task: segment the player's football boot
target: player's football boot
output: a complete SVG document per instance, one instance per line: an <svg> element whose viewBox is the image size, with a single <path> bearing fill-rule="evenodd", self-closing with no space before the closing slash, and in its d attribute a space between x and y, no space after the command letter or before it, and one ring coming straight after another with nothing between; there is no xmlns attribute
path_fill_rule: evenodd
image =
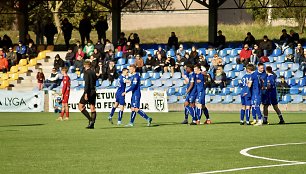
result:
<svg viewBox="0 0 306 174"><path fill-rule="evenodd" d="M55 120L58 121L63 121L63 118L61 117L59 117Z"/></svg>
<svg viewBox="0 0 306 174"><path fill-rule="evenodd" d="M285 121L284 120L280 120L278 124L285 124Z"/></svg>
<svg viewBox="0 0 306 174"><path fill-rule="evenodd" d="M95 124L92 120L86 128L89 129L94 129L94 124Z"/></svg>
<svg viewBox="0 0 306 174"><path fill-rule="evenodd" d="M258 121L254 120L251 122L251 125L255 125L257 122Z"/></svg>
<svg viewBox="0 0 306 174"><path fill-rule="evenodd" d="M244 121L240 121L240 125L244 125Z"/></svg>
<svg viewBox="0 0 306 174"><path fill-rule="evenodd" d="M206 120L204 124L212 124L211 120Z"/></svg>
<svg viewBox="0 0 306 174"><path fill-rule="evenodd" d="M267 121L263 121L263 123L261 124L265 125L269 125L269 122Z"/></svg>
<svg viewBox="0 0 306 174"><path fill-rule="evenodd" d="M151 126L152 120L152 118L149 118L147 121L147 125L148 127Z"/></svg>
<svg viewBox="0 0 306 174"><path fill-rule="evenodd" d="M69 117L65 117L64 120L64 121L68 121L69 119Z"/></svg>
<svg viewBox="0 0 306 174"><path fill-rule="evenodd" d="M196 121L193 121L189 124L192 125L197 125Z"/></svg>
<svg viewBox="0 0 306 174"><path fill-rule="evenodd" d="M198 120L196 121L197 125L200 125L201 124L200 120Z"/></svg>
<svg viewBox="0 0 306 174"><path fill-rule="evenodd" d="M119 120L117 123L117 126L121 126L122 124L121 120L120 122Z"/></svg>
<svg viewBox="0 0 306 174"><path fill-rule="evenodd" d="M188 120L186 119L180 124L188 124Z"/></svg>
<svg viewBox="0 0 306 174"><path fill-rule="evenodd" d="M135 125L132 123L128 123L130 124L125 125L125 127L133 127Z"/></svg>
<svg viewBox="0 0 306 174"><path fill-rule="evenodd" d="M260 120L258 120L258 122L253 126L262 126L263 124L264 123Z"/></svg>
<svg viewBox="0 0 306 174"><path fill-rule="evenodd" d="M246 125L251 125L251 123L250 122L246 122Z"/></svg>
<svg viewBox="0 0 306 174"><path fill-rule="evenodd" d="M113 124L112 117L108 117L108 121L112 124Z"/></svg>

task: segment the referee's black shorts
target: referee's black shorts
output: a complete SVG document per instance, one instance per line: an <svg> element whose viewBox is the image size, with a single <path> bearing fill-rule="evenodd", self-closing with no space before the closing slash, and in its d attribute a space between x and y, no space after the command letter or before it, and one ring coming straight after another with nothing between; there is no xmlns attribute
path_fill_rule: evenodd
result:
<svg viewBox="0 0 306 174"><path fill-rule="evenodd" d="M94 90L93 89L90 93L90 95L87 95L88 100L85 100L85 93L83 94L81 98L79 103L84 104L84 105L88 103L88 104L95 105L96 103L96 91Z"/></svg>

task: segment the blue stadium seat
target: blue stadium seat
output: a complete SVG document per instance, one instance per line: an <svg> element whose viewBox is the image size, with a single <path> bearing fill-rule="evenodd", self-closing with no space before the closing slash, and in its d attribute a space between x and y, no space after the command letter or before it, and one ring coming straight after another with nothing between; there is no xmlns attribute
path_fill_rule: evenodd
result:
<svg viewBox="0 0 306 174"><path fill-rule="evenodd" d="M214 104L221 103L222 101L222 97L220 95L216 95L211 97L212 99L211 103Z"/></svg>
<svg viewBox="0 0 306 174"><path fill-rule="evenodd" d="M124 67L120 65L116 65L116 68L117 72L121 72L123 68Z"/></svg>
<svg viewBox="0 0 306 174"><path fill-rule="evenodd" d="M232 70L233 69L231 64L226 64L224 67L224 72L228 72Z"/></svg>
<svg viewBox="0 0 306 174"><path fill-rule="evenodd" d="M68 70L68 73L75 73L75 67L74 66L70 66Z"/></svg>
<svg viewBox="0 0 306 174"><path fill-rule="evenodd" d="M230 53L230 56L233 57L237 56L238 54L238 50L234 49L232 49Z"/></svg>
<svg viewBox="0 0 306 174"><path fill-rule="evenodd" d="M234 79L236 77L235 72L231 71L227 72L226 71L227 78L230 79Z"/></svg>
<svg viewBox="0 0 306 174"><path fill-rule="evenodd" d="M291 87L296 85L296 83L295 79L288 79L288 85L291 86Z"/></svg>
<svg viewBox="0 0 306 174"><path fill-rule="evenodd" d="M71 80L71 88L75 88L79 86L79 82L76 80Z"/></svg>
<svg viewBox="0 0 306 174"><path fill-rule="evenodd" d="M178 97L174 95L171 95L168 100L168 103L173 104L171 103L176 103L178 101Z"/></svg>
<svg viewBox="0 0 306 174"><path fill-rule="evenodd" d="M285 61L285 56L281 55L283 56L278 56L276 60L277 63L284 63Z"/></svg>
<svg viewBox="0 0 306 174"><path fill-rule="evenodd" d="M181 77L182 77L180 72L175 72L172 78L173 79L181 79Z"/></svg>
<svg viewBox="0 0 306 174"><path fill-rule="evenodd" d="M299 66L301 66L297 63L293 63L290 69L291 71L296 72L298 69L299 71Z"/></svg>
<svg viewBox="0 0 306 174"><path fill-rule="evenodd" d="M285 48L284 55L285 56L289 54L293 54L293 50L291 48L287 48L286 50Z"/></svg>
<svg viewBox="0 0 306 174"><path fill-rule="evenodd" d="M182 104L186 101L185 100L184 96L178 96L178 100L177 103Z"/></svg>
<svg viewBox="0 0 306 174"><path fill-rule="evenodd" d="M206 54L206 49L204 48L199 48L198 50L198 54L201 55L201 54L205 56Z"/></svg>
<svg viewBox="0 0 306 174"><path fill-rule="evenodd" d="M171 87L167 89L167 95L170 96L175 94L175 88L173 87Z"/></svg>
<svg viewBox="0 0 306 174"><path fill-rule="evenodd" d="M295 94L299 94L299 88L297 87L291 87L290 90L290 94L294 95Z"/></svg>
<svg viewBox="0 0 306 174"><path fill-rule="evenodd" d="M117 88L118 86L118 80L117 79L113 81L110 87L111 88Z"/></svg>
<svg viewBox="0 0 306 174"><path fill-rule="evenodd" d="M153 86L154 88L158 88L162 86L163 86L162 81L160 80L155 80Z"/></svg>
<svg viewBox="0 0 306 174"><path fill-rule="evenodd" d="M234 87L233 93L231 94L236 95L240 95L241 91L241 88L239 87Z"/></svg>
<svg viewBox="0 0 306 174"><path fill-rule="evenodd" d="M289 71L285 71L284 74L285 79L288 79L292 77L292 71L288 70Z"/></svg>
<svg viewBox="0 0 306 174"><path fill-rule="evenodd" d="M275 63L272 63L268 66L271 66L273 71L276 71L277 69L277 67Z"/></svg>
<svg viewBox="0 0 306 174"><path fill-rule="evenodd" d="M167 55L171 55L169 56L173 57L175 56L175 51L173 49L169 49L171 50L167 51Z"/></svg>
<svg viewBox="0 0 306 174"><path fill-rule="evenodd" d="M181 80L178 79L174 81L174 87L180 87L184 86L184 82L185 81Z"/></svg>
<svg viewBox="0 0 306 174"><path fill-rule="evenodd" d="M280 72L278 71L273 72L275 73L278 78L280 77Z"/></svg>
<svg viewBox="0 0 306 174"><path fill-rule="evenodd" d="M240 71L238 74L237 78L235 79L239 79L237 80L242 79L242 77L247 73L244 71Z"/></svg>
<svg viewBox="0 0 306 174"><path fill-rule="evenodd" d="M148 56L148 54L151 54L153 57L154 53L154 49L147 49L146 51Z"/></svg>
<svg viewBox="0 0 306 174"><path fill-rule="evenodd" d="M225 57L227 54L227 50L223 49L219 51L219 56L221 57Z"/></svg>
<svg viewBox="0 0 306 174"><path fill-rule="evenodd" d="M222 58L223 61L225 65L231 63L230 57L228 56L226 56Z"/></svg>
<svg viewBox="0 0 306 174"><path fill-rule="evenodd" d="M300 79L298 78L303 78L304 74L304 72L303 71L299 71L299 70L295 72L294 77L295 78Z"/></svg>
<svg viewBox="0 0 306 174"><path fill-rule="evenodd" d="M245 70L244 69L243 64L237 64L234 69L233 71L238 72Z"/></svg>
<svg viewBox="0 0 306 174"><path fill-rule="evenodd" d="M282 63L279 69L282 71L285 71L289 69L289 68L288 64L284 63Z"/></svg>
<svg viewBox="0 0 306 174"><path fill-rule="evenodd" d="M126 59L122 58L118 59L116 66L119 65L124 65L126 63Z"/></svg>
<svg viewBox="0 0 306 174"><path fill-rule="evenodd" d="M229 104L233 102L233 96L229 95L225 96L225 98L223 102L221 103L224 104Z"/></svg>
<svg viewBox="0 0 306 174"><path fill-rule="evenodd" d="M206 104L211 102L211 96L207 95L205 95L205 102Z"/></svg>
<svg viewBox="0 0 306 174"><path fill-rule="evenodd" d="M172 87L173 86L173 82L170 78L169 80L166 80L166 82L164 84L165 87Z"/></svg>
<svg viewBox="0 0 306 174"><path fill-rule="evenodd" d="M151 80L147 79L144 81L144 82L143 86L140 87L145 88L147 88L152 86L152 84Z"/></svg>
<svg viewBox="0 0 306 174"><path fill-rule="evenodd" d="M269 58L269 62L272 63L274 62L274 57L272 56L267 57Z"/></svg>
<svg viewBox="0 0 306 174"><path fill-rule="evenodd" d="M150 76L148 72L144 73L142 73L141 78L141 80L145 80L149 78L150 78Z"/></svg>
<svg viewBox="0 0 306 174"><path fill-rule="evenodd" d="M306 96L306 87L304 87L303 89L302 87L301 94L304 96Z"/></svg>
<svg viewBox="0 0 306 174"><path fill-rule="evenodd" d="M181 96L185 95L186 93L187 88L185 87L180 87L176 95Z"/></svg>
<svg viewBox="0 0 306 174"><path fill-rule="evenodd" d="M281 55L282 53L281 49L277 48L276 49L275 48L270 56L276 57Z"/></svg>
<svg viewBox="0 0 306 174"><path fill-rule="evenodd" d="M291 96L287 94L284 96L282 96L282 98L280 102L278 103L283 104L287 104L291 102Z"/></svg>
<svg viewBox="0 0 306 174"><path fill-rule="evenodd" d="M209 54L205 57L208 58L212 58L214 55L215 54L217 53L216 50L212 49L214 50L209 50L208 53Z"/></svg>
<svg viewBox="0 0 306 174"><path fill-rule="evenodd" d="M109 80L106 80L102 81L101 87L104 88L106 88L110 86L110 81Z"/></svg>
<svg viewBox="0 0 306 174"><path fill-rule="evenodd" d="M239 80L237 79L233 79L230 83L230 87L237 87L239 84Z"/></svg>
<svg viewBox="0 0 306 174"><path fill-rule="evenodd" d="M298 82L298 84L296 84L300 87L302 87L306 86L306 79L305 78L301 78Z"/></svg>
<svg viewBox="0 0 306 174"><path fill-rule="evenodd" d="M70 80L76 80L78 78L76 73L70 73L72 74L68 74L70 78Z"/></svg>
<svg viewBox="0 0 306 174"><path fill-rule="evenodd" d="M230 94L230 88L223 88L221 91L220 95L225 96L229 94Z"/></svg>
<svg viewBox="0 0 306 174"><path fill-rule="evenodd" d="M296 104L304 102L303 101L303 96L301 95L295 95L297 96L293 97L293 101L292 99L291 104Z"/></svg>
<svg viewBox="0 0 306 174"><path fill-rule="evenodd" d="M128 59L128 64L130 65L135 64L136 60L137 59Z"/></svg>
<svg viewBox="0 0 306 174"><path fill-rule="evenodd" d="M160 79L160 73L156 72L154 72L152 76L152 78L153 80Z"/></svg>
<svg viewBox="0 0 306 174"><path fill-rule="evenodd" d="M96 87L102 86L101 85L101 84L100 80L96 80Z"/></svg>
<svg viewBox="0 0 306 174"><path fill-rule="evenodd" d="M120 51L115 54L115 58L122 58L123 54L123 53L124 52Z"/></svg>
<svg viewBox="0 0 306 174"><path fill-rule="evenodd" d="M166 80L171 78L171 74L168 72L166 72L162 74L161 79L162 80Z"/></svg>

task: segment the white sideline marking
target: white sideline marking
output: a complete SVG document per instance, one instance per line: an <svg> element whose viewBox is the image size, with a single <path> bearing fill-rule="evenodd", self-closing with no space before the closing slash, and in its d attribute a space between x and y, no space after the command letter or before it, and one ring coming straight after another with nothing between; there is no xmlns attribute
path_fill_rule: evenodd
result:
<svg viewBox="0 0 306 174"><path fill-rule="evenodd" d="M244 149L240 151L240 154L253 158L268 160L273 161L282 162L285 164L267 165L261 166L257 166L238 168L228 169L224 170L210 171L206 172L194 173L192 174L204 174L221 173L237 171L254 169L263 168L268 168L285 166L302 165L306 164L306 162L293 161L277 159L270 158L258 156L252 155L247 152L254 149L256 149L268 147L282 146L291 145L299 145L306 144L306 142L301 142L303 143L295 143L277 144L269 145L257 146Z"/></svg>

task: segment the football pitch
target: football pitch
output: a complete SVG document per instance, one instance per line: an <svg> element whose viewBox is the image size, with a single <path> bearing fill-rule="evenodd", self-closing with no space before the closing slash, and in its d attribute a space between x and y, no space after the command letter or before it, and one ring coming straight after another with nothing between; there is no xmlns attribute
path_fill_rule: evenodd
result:
<svg viewBox="0 0 306 174"><path fill-rule="evenodd" d="M87 122L80 113L72 113L69 121L55 121L57 115L50 113L0 113L0 173L71 173L75 174L110 173L139 173L143 174L150 173L173 173L177 174L198 173L216 173L216 172L253 174L258 173L297 174L306 173L306 113L283 113L287 125L277 125L278 119L275 114L270 114L269 121L270 125L258 127L239 125L239 113L211 113L213 124L192 126L179 124L183 119L183 113L176 112L148 114L153 118L152 127L146 127L146 122L137 114L135 126L131 128L120 127L110 124L107 119L108 113L99 113L94 130L86 130ZM129 113L124 113L123 122L128 124L129 118Z"/></svg>

